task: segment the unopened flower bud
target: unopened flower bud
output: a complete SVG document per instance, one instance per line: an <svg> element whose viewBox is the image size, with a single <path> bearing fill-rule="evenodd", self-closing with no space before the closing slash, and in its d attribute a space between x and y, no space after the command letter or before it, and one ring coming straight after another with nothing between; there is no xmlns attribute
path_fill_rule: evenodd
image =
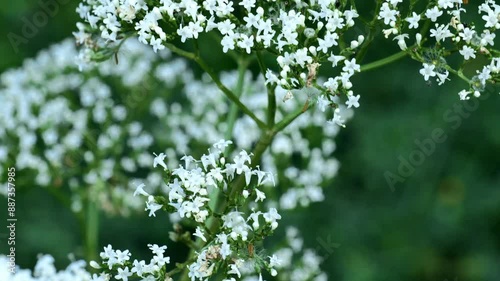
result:
<svg viewBox="0 0 500 281"><path fill-rule="evenodd" d="M358 40L358 44L362 44L364 41L365 37L363 35L359 35L357 39Z"/></svg>
<svg viewBox="0 0 500 281"><path fill-rule="evenodd" d="M314 56L318 55L317 54L316 47L314 46L310 46L309 48L309 52Z"/></svg>
<svg viewBox="0 0 500 281"><path fill-rule="evenodd" d="M416 42L419 47L421 45L422 35L419 33L417 33L416 36Z"/></svg>
<svg viewBox="0 0 500 281"><path fill-rule="evenodd" d="M97 262L92 260L93 261L90 261L89 265L93 268L98 269L102 268L101 267Z"/></svg>
<svg viewBox="0 0 500 281"><path fill-rule="evenodd" d="M258 229L260 225L259 225L258 221L254 221L252 224L252 226L254 230Z"/></svg>
<svg viewBox="0 0 500 281"><path fill-rule="evenodd" d="M311 28L306 28L304 31L304 35L308 38L313 38L316 34L315 30Z"/></svg>
<svg viewBox="0 0 500 281"><path fill-rule="evenodd" d="M489 55L490 53L488 49L483 46L481 46L479 51L483 54Z"/></svg>

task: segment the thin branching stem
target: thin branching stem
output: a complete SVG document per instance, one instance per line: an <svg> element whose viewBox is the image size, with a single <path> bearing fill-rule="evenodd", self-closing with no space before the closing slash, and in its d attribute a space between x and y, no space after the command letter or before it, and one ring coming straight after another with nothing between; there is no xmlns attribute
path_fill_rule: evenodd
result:
<svg viewBox="0 0 500 281"><path fill-rule="evenodd" d="M266 86L268 99L267 118L267 123L269 128L273 127L275 123L276 107L276 99L275 92L276 86L274 86L269 83ZM267 70L267 67L266 67L260 51L258 51L257 53L256 51L257 60L262 73L264 76Z"/></svg>
<svg viewBox="0 0 500 281"><path fill-rule="evenodd" d="M166 47L176 54L183 56L194 61L211 77L213 81L224 94L234 103L238 106L238 108L256 122L259 128L264 129L268 126L261 120L249 109L239 100L238 96L229 89L223 84L215 73L205 62L202 58L194 53L183 50L177 47L170 43L165 43Z"/></svg>

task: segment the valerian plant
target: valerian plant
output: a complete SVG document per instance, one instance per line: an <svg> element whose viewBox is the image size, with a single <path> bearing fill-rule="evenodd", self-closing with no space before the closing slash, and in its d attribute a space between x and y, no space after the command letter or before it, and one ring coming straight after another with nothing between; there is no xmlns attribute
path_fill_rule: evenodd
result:
<svg viewBox="0 0 500 281"><path fill-rule="evenodd" d="M369 20L356 9L367 2L351 0L272 1L246 0L83 0L77 10L83 22L77 24L76 42L84 47L77 56L77 67L86 75L72 74L48 91L58 95L48 98L52 107L45 109L41 104L47 97L37 92L27 104L11 98L14 110L6 112L20 117L23 128L18 136L23 151L30 150L41 133L46 149L44 158L17 157L22 166L39 170L37 183L46 186L61 178L76 185L100 186L104 199L114 195L105 186L124 184L122 195L131 206L138 207L137 198L144 195L145 210L153 217L158 211L168 211L175 228L169 237L190 247L190 252L185 262L171 265L166 245L148 244L153 256L150 261L132 259L129 250L116 250L109 244L100 255L101 259L89 264L100 271L92 280L261 280L266 276L284 280L327 280L318 267L320 260L313 251L304 250L302 259L292 258L303 251L296 229L287 230L289 244L280 249L261 251L264 239L273 233L284 210L322 200L321 184L335 174L338 164L329 158L336 145L326 138L334 136L361 103L351 79L357 73L375 69L407 56L422 63L420 73L427 82L433 77L440 86L454 75L466 83L465 89L458 93L461 100L479 97L488 83L498 83L500 68L499 50L494 49L496 33L499 27L500 6L491 0L485 0L477 8L460 0L376 0ZM180 100L172 101L160 96L146 102L149 112L159 125L150 131L135 120L134 109L113 102L105 85L95 77L123 76L124 89L131 88L141 81L159 81L158 88L174 88L180 83L184 87ZM76 150L80 145L88 122L102 123L105 134L97 134L98 151L82 154L85 164L91 164L81 180L58 176L53 179L48 176L53 164L62 161L67 150ZM200 37L211 38L223 52L237 64L237 72L217 73L206 59ZM402 51L385 58L363 65L363 60L378 35L394 40ZM83 85L89 88L80 95L80 108L72 109L63 93ZM44 69L38 73L31 73L23 87L45 80L44 73L57 80L52 71ZM172 53L194 62L205 73L200 79L190 72L185 61L171 58ZM79 205L95 204L107 210L106 200L75 201L72 208L77 212ZM307 141L307 132L321 132L322 144L314 147ZM297 152L308 163L300 166L282 165ZM61 111L69 118L88 121L62 123L53 113ZM124 61L121 53L130 44L138 51ZM120 150L105 151L124 137L128 143ZM7 90L17 83L16 75L6 74ZM254 62L261 73L254 78L246 69ZM29 119L31 107L41 106L36 112L40 124ZM277 182L292 186L279 193L271 186ZM69 68L69 53L55 69ZM53 139L65 135L63 147L55 147ZM195 157L198 147L210 147L207 153ZM59 126L57 130L47 129L47 119ZM478 24L468 20L468 16L482 19ZM148 176L138 176L140 168L147 170ZM126 123L115 127L109 119ZM367 27L365 35L358 32L360 26ZM473 70L468 62L480 58L475 65ZM336 75L324 78L327 69ZM154 73L153 79L148 80L144 73ZM7 160L7 153L0 153L0 160ZM153 166L162 170L156 173L148 170ZM385 27L380 35L376 32L379 26ZM126 150L133 149L132 157ZM140 98L135 104L144 104Z"/></svg>

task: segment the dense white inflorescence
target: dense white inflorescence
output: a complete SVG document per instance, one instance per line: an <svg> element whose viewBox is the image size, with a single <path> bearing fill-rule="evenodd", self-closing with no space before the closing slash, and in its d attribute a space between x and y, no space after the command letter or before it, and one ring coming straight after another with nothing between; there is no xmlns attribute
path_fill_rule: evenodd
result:
<svg viewBox="0 0 500 281"><path fill-rule="evenodd" d="M473 9L467 9L462 0L448 0L430 1L424 10L418 12L413 9L409 9L408 15L404 16L402 12L405 6L402 0L389 0L382 3L378 17L388 28L383 31L386 38L393 37L401 49L409 53L412 58L423 63L423 68L419 70L425 81L435 77L437 83L441 85L450 79L448 74L452 73L468 83L469 88L463 90L458 93L460 100L469 100L471 94L478 98L484 90L488 83L498 82L500 75L500 52L494 48L496 33L500 27L500 5L496 4L494 0L486 0L478 6L477 15L483 20L474 24L469 22L467 12L473 12ZM463 73L468 63L480 56L487 59L487 63L481 62L481 67L475 71L475 75L468 77ZM458 68L450 66L446 58L457 52L461 57L462 62ZM409 48L406 43L409 38L415 38L414 44Z"/></svg>
<svg viewBox="0 0 500 281"><path fill-rule="evenodd" d="M178 1L165 0L149 2L133 0L105 1L83 0L77 10L84 22L77 25L79 31L74 33L78 43L86 45L80 54L80 66L83 68L93 61L103 59L117 49L122 41L129 37L136 37L143 43L151 46L155 52L168 48L176 48L173 43L178 39L183 44L197 40L201 34L208 33L213 34L224 53L235 51L247 54L264 51L274 55L278 66L276 71L267 70L265 74L267 84L276 85L288 90L315 88L324 92L324 98L332 102L333 96L343 94L348 100L347 106L359 107L359 95L354 95L350 78L361 69L354 55L364 41L364 35L358 35L346 42L345 34L354 27L358 14L355 8L348 8L336 1L268 1L186 0ZM321 64L327 64L337 69L339 74L318 84L316 78Z"/></svg>
<svg viewBox="0 0 500 281"><path fill-rule="evenodd" d="M303 95L313 88L319 90L325 99L335 105L344 103L349 107L358 107L360 96L353 93L351 78L354 74L361 71L360 60L376 34L359 34L358 21L359 15L353 1L348 5L345 1L328 0L324 1L280 1L170 0L150 1L130 0L108 1L83 0L77 10L84 22L77 25L79 31L74 33L78 43L86 45L80 54L81 68L89 63L109 57L127 37L137 37L143 44L150 45L155 52L166 48L183 52L176 43L180 39L181 45L192 43L197 49L199 35L207 33L213 35L224 53L231 52L250 54L266 53L276 57L277 70L264 69L267 85L278 85L287 90L299 90ZM444 84L451 72L468 83L469 87L459 93L461 99L467 99L470 93L479 96L488 82L498 82L500 67L499 51L493 49L497 30L500 25L499 21L500 7L492 0L486 0L478 7L478 15L484 21L477 25L468 24L462 19L468 7L459 0L429 1L424 10L417 13L417 3L406 1L409 6L406 11L402 1L377 1L376 15L368 27L375 30L376 19L389 28L382 30L385 37L392 36L400 48L413 58L423 63L423 67L420 71L426 81L435 77L439 85ZM462 55L465 63L475 58L477 54L487 57L490 63L485 65L470 79L463 74L463 65L457 67L449 65L444 58L456 52ZM336 75L318 84L317 78L320 65L328 65L335 69ZM330 122L343 124L341 117L337 114ZM406 46L410 36L415 37L415 45ZM341 96L344 101L332 99ZM452 43L454 47L449 48L447 42ZM357 38L349 38L355 32ZM370 37L367 43L364 35Z"/></svg>
<svg viewBox="0 0 500 281"><path fill-rule="evenodd" d="M317 275L322 275L319 266L321 259L312 250L306 250L302 260L297 263L304 266L292 268L292 256L303 250L297 230L291 229L287 232L289 246L279 249L278 252L283 259L276 255L266 257L254 250L254 244L262 241L276 230L281 216L275 207L265 207L266 195L263 191L264 185L274 184L274 177L271 173L251 168L252 154L242 150L234 156L232 161L226 160L224 153L232 141L220 140L198 159L188 155L181 157L182 164L170 170L165 162L165 153L157 154L152 165L159 168L165 173L166 185L162 190L161 194L154 196L148 193L145 184L139 185L133 195L146 197L146 209L150 216L156 216L156 211L165 210L181 219L186 219L197 225L191 236L179 229L171 234L170 238L175 241L181 241L192 246L196 253L195 258L175 267L169 266L170 258L164 254L168 246L148 245L154 255L150 262L131 260L129 251L113 250L111 245L107 246L101 254L102 262L92 262L93 266L103 271L98 278L106 280L113 276L117 279L126 280L130 278L139 277L148 280L170 280L171 276L177 272L175 268L187 268L190 280L205 280L222 272L227 280L236 280L246 276L254 276L262 281L262 270L267 270L273 277L278 274L277 269L292 271L287 276L298 275L291 280L309 280ZM222 198L224 208L220 209L219 205L210 204L211 199L216 201L217 196ZM252 280L249 277L241 280Z"/></svg>

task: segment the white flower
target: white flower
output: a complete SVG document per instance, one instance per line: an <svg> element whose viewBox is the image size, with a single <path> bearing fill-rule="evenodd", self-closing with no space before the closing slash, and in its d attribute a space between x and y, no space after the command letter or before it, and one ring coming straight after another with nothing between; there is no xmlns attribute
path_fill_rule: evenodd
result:
<svg viewBox="0 0 500 281"><path fill-rule="evenodd" d="M424 80L426 81L430 78L428 77L432 77L436 76L436 72L434 71L435 67L435 65L431 64L423 63L423 67L424 68L420 69L420 74L424 76Z"/></svg>
<svg viewBox="0 0 500 281"><path fill-rule="evenodd" d="M333 118L327 122L330 123L335 124L342 127L345 127L345 121L342 117L341 112L339 108L335 109Z"/></svg>
<svg viewBox="0 0 500 281"><path fill-rule="evenodd" d="M207 242L207 241L201 228L199 227L201 226L197 226L195 233L193 233L193 235L198 237L205 242Z"/></svg>
<svg viewBox="0 0 500 281"><path fill-rule="evenodd" d="M470 47L466 45L464 45L462 49L458 52L464 57L465 60L469 60L471 58L475 58L475 50Z"/></svg>
<svg viewBox="0 0 500 281"><path fill-rule="evenodd" d="M157 211L161 209L162 207L163 206L157 203L156 203L153 196L149 196L148 200L146 203L146 211L149 210L149 216L156 216L155 213Z"/></svg>
<svg viewBox="0 0 500 281"><path fill-rule="evenodd" d="M383 3L379 14L378 19L382 19L384 20L384 24L388 25L390 22L395 21L396 21L396 15L400 14L399 13L399 11L391 9L389 6L389 4L385 2L386 3Z"/></svg>
<svg viewBox="0 0 500 281"><path fill-rule="evenodd" d="M476 33L475 30L469 28L469 27L465 27L459 34L459 35L465 42L470 43L470 42L473 38Z"/></svg>
<svg viewBox="0 0 500 281"><path fill-rule="evenodd" d="M161 50L165 49L165 47L162 43L162 39L160 38L155 39L155 38L153 35L151 38L150 45L152 46L155 53L159 50Z"/></svg>
<svg viewBox="0 0 500 281"><path fill-rule="evenodd" d="M119 268L118 269L118 274L116 275L115 276L116 279L120 279L124 281L128 281L128 277L132 276L132 274L129 269L128 267L123 268L125 269Z"/></svg>
<svg viewBox="0 0 500 281"><path fill-rule="evenodd" d="M166 156L165 153L161 153L158 155L157 155L154 153L153 153L155 156L153 164L154 169L155 167L156 169L157 165L161 165L164 169L165 170L167 170L168 169L166 164L165 164L164 160Z"/></svg>
<svg viewBox="0 0 500 281"><path fill-rule="evenodd" d="M393 40L398 40L398 46L399 46L402 51L403 49L403 51L407 49L407 44L406 46L405 38L407 38L410 36L407 34L402 34L395 36Z"/></svg>
<svg viewBox="0 0 500 281"><path fill-rule="evenodd" d="M432 22L436 22L438 17L440 17L443 13L443 12L439 10L437 6L433 6L435 7L426 10L425 15L427 18L431 19Z"/></svg>
<svg viewBox="0 0 500 281"><path fill-rule="evenodd" d="M446 71L442 73L436 72L437 77L438 85L443 85L446 80L451 80L449 79L448 79L449 73L447 70Z"/></svg>
<svg viewBox="0 0 500 281"><path fill-rule="evenodd" d="M435 37L437 42L444 41L446 38L454 36L453 35L449 30L449 29L448 25L440 25L436 24L435 26L436 28L430 30L431 36L431 37Z"/></svg>
<svg viewBox="0 0 500 281"><path fill-rule="evenodd" d="M331 62L332 62L333 67L336 67L339 62L345 59L345 58L344 56L336 55L335 55L332 53L330 57L327 59Z"/></svg>
<svg viewBox="0 0 500 281"><path fill-rule="evenodd" d="M256 188L255 189L256 193L256 197L255 202L261 201L261 202L265 200L266 198L266 197L265 193L261 191Z"/></svg>
<svg viewBox="0 0 500 281"><path fill-rule="evenodd" d="M468 96L471 92L469 91L463 90L458 93L458 94L460 98L460 100L468 100L471 98Z"/></svg>
<svg viewBox="0 0 500 281"><path fill-rule="evenodd" d="M263 216L266 222L267 223L271 225L272 230L274 230L276 229L278 225L277 220L281 219L281 215L278 213L276 208L270 208L268 212L263 214Z"/></svg>
<svg viewBox="0 0 500 281"><path fill-rule="evenodd" d="M310 64L312 61L312 57L308 56L307 53L307 48L303 48L298 50L297 50L293 56L295 60L296 63L302 67L303 67L307 64L306 63Z"/></svg>
<svg viewBox="0 0 500 281"><path fill-rule="evenodd" d="M418 22L419 22L421 18L420 15L413 12L412 16L405 19L409 24L409 28L411 29L415 28L414 29L418 28Z"/></svg>
<svg viewBox="0 0 500 281"><path fill-rule="evenodd" d="M276 268L275 270L274 267L279 267L281 264L281 260L274 254L273 256L269 256L270 261L269 262L269 267L271 267L271 274L272 276L276 276L277 274Z"/></svg>
<svg viewBox="0 0 500 281"><path fill-rule="evenodd" d="M137 194L140 194L144 196L150 196L150 194L144 191L145 184L143 183L142 183L138 185L133 195L133 196L137 196Z"/></svg>
<svg viewBox="0 0 500 281"><path fill-rule="evenodd" d="M235 34L228 34L222 38L221 43L223 48L223 52L227 54L228 50L234 50L235 48Z"/></svg>
<svg viewBox="0 0 500 281"><path fill-rule="evenodd" d="M492 9L491 8L488 12L487 10L487 15L483 15L482 18L486 23L485 22L485 27L488 28L494 28L498 29L499 27L499 23L500 9L498 5L495 11Z"/></svg>
<svg viewBox="0 0 500 281"><path fill-rule="evenodd" d="M353 59L349 61L350 60L345 60L345 65L342 69L342 70L351 74L352 74L355 72L360 72L360 65L358 64L356 64L356 60L354 57Z"/></svg>
<svg viewBox="0 0 500 281"><path fill-rule="evenodd" d="M494 46L494 40L496 36L496 34L495 33L491 33L490 30L484 30L482 34L481 35L481 40L480 44L481 46L485 46L489 45Z"/></svg>
<svg viewBox="0 0 500 281"><path fill-rule="evenodd" d="M331 105L331 102L324 96L326 95L321 95L320 97L319 95L317 102L319 109L323 112L325 112L326 108L330 105Z"/></svg>
<svg viewBox="0 0 500 281"><path fill-rule="evenodd" d="M227 34L232 35L234 34L234 30L236 26L234 23L232 23L229 19L225 19L227 20L218 23L217 25L219 30L222 35L226 35Z"/></svg>
<svg viewBox="0 0 500 281"><path fill-rule="evenodd" d="M250 37L244 34L242 34L240 38L240 41L238 41L238 47L239 47L246 50L246 51L249 55L251 51L251 49L254 45L254 37L252 34Z"/></svg>
<svg viewBox="0 0 500 281"><path fill-rule="evenodd" d="M352 93L348 95L348 101L346 101L346 104L350 109L353 105L356 109L357 108L360 106L359 103L360 95L354 96Z"/></svg>

